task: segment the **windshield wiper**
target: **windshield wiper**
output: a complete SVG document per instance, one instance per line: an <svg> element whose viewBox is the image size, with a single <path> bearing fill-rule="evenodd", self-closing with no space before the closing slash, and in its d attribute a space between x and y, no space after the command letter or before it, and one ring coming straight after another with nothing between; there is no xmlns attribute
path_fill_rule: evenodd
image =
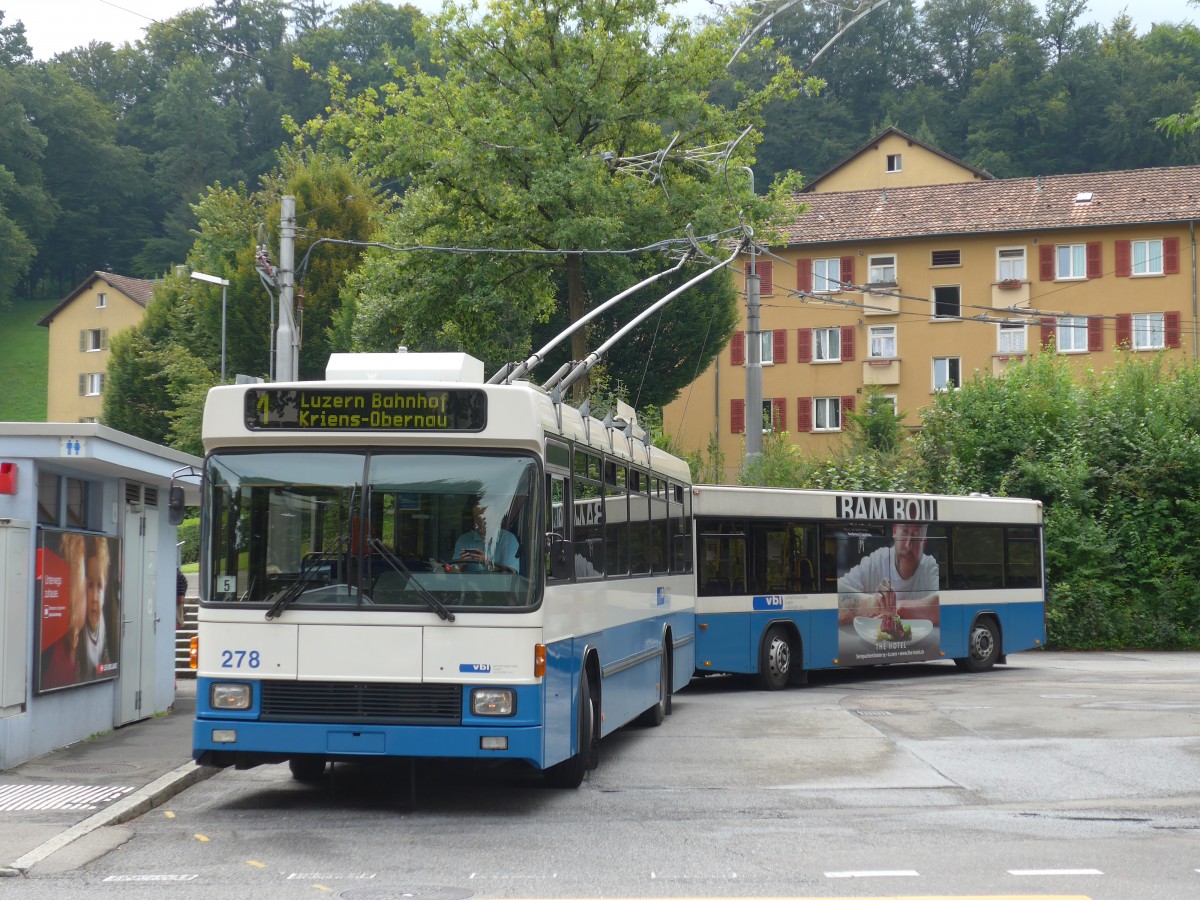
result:
<svg viewBox="0 0 1200 900"><path fill-rule="evenodd" d="M444 620L451 622L455 622L455 616L436 596L417 580L414 574L404 562L402 558L398 556L378 538L372 536L368 541L369 546L380 554L384 561L396 571L406 576L409 583L413 585L418 595Z"/></svg>
<svg viewBox="0 0 1200 900"><path fill-rule="evenodd" d="M344 560L343 552L348 545L348 538L344 535L335 543L332 552L310 557L307 566L303 564L295 582L285 589L264 615L267 620L277 617L289 606L299 598L309 586L318 583L321 579L312 576L318 567L318 565L331 560Z"/></svg>

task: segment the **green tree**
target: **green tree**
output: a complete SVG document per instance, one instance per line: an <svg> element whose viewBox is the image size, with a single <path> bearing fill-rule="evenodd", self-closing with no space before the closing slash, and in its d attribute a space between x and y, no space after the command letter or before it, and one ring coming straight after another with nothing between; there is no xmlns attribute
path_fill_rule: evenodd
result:
<svg viewBox="0 0 1200 900"><path fill-rule="evenodd" d="M643 180L605 162L663 150L676 134L678 147L694 148L732 139L746 123L757 122L764 102L795 89L796 77L785 61L769 85L744 97L736 111L716 107L702 89L720 76L736 39L734 24L692 32L686 22L668 17L653 0L616 3L609 0L515 1L494 4L478 17L453 6L433 24L430 40L444 76L416 70L378 95L335 96L335 110L307 129L327 145L343 146L381 182L407 180L409 185L381 238L394 245L495 248L488 254L374 254L352 282L357 310L353 336L364 349L393 349L399 343L422 349L468 349L494 367L528 354L532 328L555 314L573 323L604 295L599 283L633 283L640 263L584 255L586 249L622 250L681 235L687 222L701 235L736 225L738 209L750 206L743 178L729 179L694 166L667 168L662 184ZM659 364L684 356L661 331L654 359ZM692 373L677 380L657 379L655 402L664 402ZM749 164L754 137L741 143L730 168ZM629 385L641 379L641 365L634 371L612 368L613 377ZM587 338L581 330L570 349L574 359L585 356ZM701 368L727 339L727 331L710 341ZM729 308L735 301L727 280L717 303ZM541 256L506 251L543 250ZM640 303L663 293L652 289Z"/></svg>

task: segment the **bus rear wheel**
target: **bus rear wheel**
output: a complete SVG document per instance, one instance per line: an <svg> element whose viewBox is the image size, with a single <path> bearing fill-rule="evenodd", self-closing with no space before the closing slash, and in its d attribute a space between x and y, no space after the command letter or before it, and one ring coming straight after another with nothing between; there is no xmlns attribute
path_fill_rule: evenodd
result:
<svg viewBox="0 0 1200 900"><path fill-rule="evenodd" d="M757 684L761 689L774 691L783 689L788 683L793 661L792 645L788 635L784 628L777 625L768 628L760 650L759 665L757 676Z"/></svg>
<svg viewBox="0 0 1200 900"><path fill-rule="evenodd" d="M998 629L994 620L988 617L980 617L972 627L968 640L968 656L953 660L959 668L974 673L984 672L992 669L1000 655L1000 642Z"/></svg>
<svg viewBox="0 0 1200 900"><path fill-rule="evenodd" d="M556 788L575 789L580 786L588 769L595 768L598 762L598 751L594 729L595 715L594 702L586 669L581 674L577 722L577 752L568 758L546 769L544 775L548 785Z"/></svg>
<svg viewBox="0 0 1200 900"><path fill-rule="evenodd" d="M662 724L666 716L670 714L671 699L670 660L664 647L660 657L660 665L658 693L655 703L639 716L639 723L652 727L656 727Z"/></svg>

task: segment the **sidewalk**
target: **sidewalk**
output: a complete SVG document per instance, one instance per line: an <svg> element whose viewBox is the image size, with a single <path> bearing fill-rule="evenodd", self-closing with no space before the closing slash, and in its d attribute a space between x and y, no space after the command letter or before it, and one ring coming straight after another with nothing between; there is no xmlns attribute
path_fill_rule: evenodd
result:
<svg viewBox="0 0 1200 900"><path fill-rule="evenodd" d="M30 868L73 841L97 829L126 822L163 803L191 785L217 773L217 769L197 766L190 758L195 707L196 681L179 678L173 711L77 743L0 772L0 876L23 876Z"/></svg>

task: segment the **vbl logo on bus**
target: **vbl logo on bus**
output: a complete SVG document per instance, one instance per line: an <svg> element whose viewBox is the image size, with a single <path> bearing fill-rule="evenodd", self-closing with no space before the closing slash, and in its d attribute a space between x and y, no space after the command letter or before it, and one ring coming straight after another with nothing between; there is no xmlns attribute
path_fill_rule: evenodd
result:
<svg viewBox="0 0 1200 900"><path fill-rule="evenodd" d="M784 607L782 595L753 596L753 609L760 611L781 611Z"/></svg>

